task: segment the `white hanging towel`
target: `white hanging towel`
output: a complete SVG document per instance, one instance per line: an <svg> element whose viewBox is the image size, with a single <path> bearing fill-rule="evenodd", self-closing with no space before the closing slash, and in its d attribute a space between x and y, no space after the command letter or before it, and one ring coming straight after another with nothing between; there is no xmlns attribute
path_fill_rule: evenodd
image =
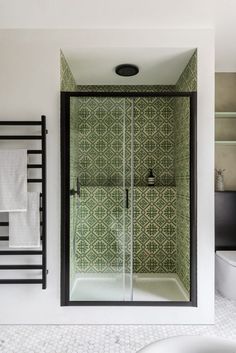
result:
<svg viewBox="0 0 236 353"><path fill-rule="evenodd" d="M27 212L9 212L9 247L16 248L30 247L34 248L36 247L40 247L40 210L39 212L40 205L39 196L39 192L28 192L28 198Z"/></svg>
<svg viewBox="0 0 236 353"><path fill-rule="evenodd" d="M16 211L21 212L27 210L27 149L16 149L14 150L0 150L0 212L7 212Z"/></svg>

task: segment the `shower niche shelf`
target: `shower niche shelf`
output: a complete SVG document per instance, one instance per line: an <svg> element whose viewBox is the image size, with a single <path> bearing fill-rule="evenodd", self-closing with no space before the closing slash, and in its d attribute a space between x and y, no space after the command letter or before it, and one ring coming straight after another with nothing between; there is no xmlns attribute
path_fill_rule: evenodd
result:
<svg viewBox="0 0 236 353"><path fill-rule="evenodd" d="M27 149L27 156L40 156L41 160L40 163L27 163L27 170L33 170L31 169L41 170L41 178L34 177L26 179L28 184L37 184L41 185L40 200L40 217L41 239L41 247L38 249L30 249L24 248L16 250L8 247L9 235L0 235L0 256L6 257L11 256L7 259L11 259L15 256L29 256L29 260L33 255L37 259L41 257L41 264L29 264L28 262L25 264L9 264L10 260L5 264L0 264L0 270L6 271L25 270L29 271L37 270L41 271L41 278L32 278L32 274L27 278L20 278L16 276L18 278L0 278L0 284L42 284L42 289L46 289L47 285L47 247L46 210L46 134L48 133L46 127L46 116L42 115L40 121L0 121L0 127L29 127L30 131L34 127L40 127L40 133L29 134L27 128L27 134L13 134L15 135L4 134L0 135L0 141L9 141L26 140L33 141L38 140L41 144L41 148L33 149L34 147L31 142L32 148ZM5 221L0 221L0 228L8 227L9 223Z"/></svg>

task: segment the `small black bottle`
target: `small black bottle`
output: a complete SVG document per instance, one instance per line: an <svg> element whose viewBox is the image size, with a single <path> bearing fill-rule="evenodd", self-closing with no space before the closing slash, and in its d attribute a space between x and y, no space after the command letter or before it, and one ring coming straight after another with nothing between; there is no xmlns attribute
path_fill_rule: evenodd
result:
<svg viewBox="0 0 236 353"><path fill-rule="evenodd" d="M153 174L153 169L149 169L149 174L147 180L148 187L149 186L154 186L155 182L155 178Z"/></svg>

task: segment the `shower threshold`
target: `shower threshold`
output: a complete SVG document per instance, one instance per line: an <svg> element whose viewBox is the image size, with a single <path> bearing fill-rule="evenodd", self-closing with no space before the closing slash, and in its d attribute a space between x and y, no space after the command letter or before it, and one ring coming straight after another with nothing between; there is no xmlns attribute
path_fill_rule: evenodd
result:
<svg viewBox="0 0 236 353"><path fill-rule="evenodd" d="M75 301L131 301L129 300L138 301L189 301L189 297L187 292L177 274L173 273L161 273L157 274L151 273L138 273L133 274L133 285L131 282L131 277L129 273L124 275L120 273L76 273L71 290L70 300ZM131 287L131 285L133 288L133 292Z"/></svg>

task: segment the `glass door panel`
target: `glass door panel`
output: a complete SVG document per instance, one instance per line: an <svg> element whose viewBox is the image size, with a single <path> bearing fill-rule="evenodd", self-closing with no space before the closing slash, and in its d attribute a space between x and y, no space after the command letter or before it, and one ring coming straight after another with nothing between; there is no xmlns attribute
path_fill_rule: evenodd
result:
<svg viewBox="0 0 236 353"><path fill-rule="evenodd" d="M155 305L176 301L182 303L193 300L194 289L192 284L194 266L190 257L190 249L194 244L196 236L193 223L196 187L191 178L195 177L195 142L190 140L190 136L194 136L194 124L196 99L195 95L181 97L169 95L122 97L114 97L112 93L109 97L95 96L82 96L79 92L77 96L70 96L70 130L70 229L66 220L64 234L67 258L63 259L64 270L70 269L65 274L65 281L70 280L69 295L67 285L64 294L68 300L80 303L103 302L138 302L143 305L151 301ZM68 120L62 120L64 129L63 135L68 146ZM68 172L66 172L63 192L68 196ZM65 100L64 107L65 113L69 102ZM70 249L68 249L68 237L70 242ZM67 152L63 158L67 160Z"/></svg>
<svg viewBox="0 0 236 353"><path fill-rule="evenodd" d="M190 139L189 134L190 119L189 98L163 97L139 97L134 99L133 120L134 157L133 218L134 229L133 242L133 301L189 301L189 269L190 265L189 248L190 237L189 228L190 221L189 216L190 201L189 196L190 181L189 168L189 143Z"/></svg>
<svg viewBox="0 0 236 353"><path fill-rule="evenodd" d="M70 268L70 300L79 301L122 301L126 299L126 243L128 227L127 222L127 185L126 170L127 166L126 157L126 143L127 138L126 128L125 99L109 97L70 97L70 152L71 160L70 167L72 198L70 207L71 213L71 226L70 241L71 245Z"/></svg>
<svg viewBox="0 0 236 353"><path fill-rule="evenodd" d="M125 116L126 127L124 136L125 168L124 166L125 171L124 188L126 192L126 198L124 212L125 212L124 216L125 242L125 261L124 265L125 281L125 301L133 301L133 98L124 98L124 102Z"/></svg>

